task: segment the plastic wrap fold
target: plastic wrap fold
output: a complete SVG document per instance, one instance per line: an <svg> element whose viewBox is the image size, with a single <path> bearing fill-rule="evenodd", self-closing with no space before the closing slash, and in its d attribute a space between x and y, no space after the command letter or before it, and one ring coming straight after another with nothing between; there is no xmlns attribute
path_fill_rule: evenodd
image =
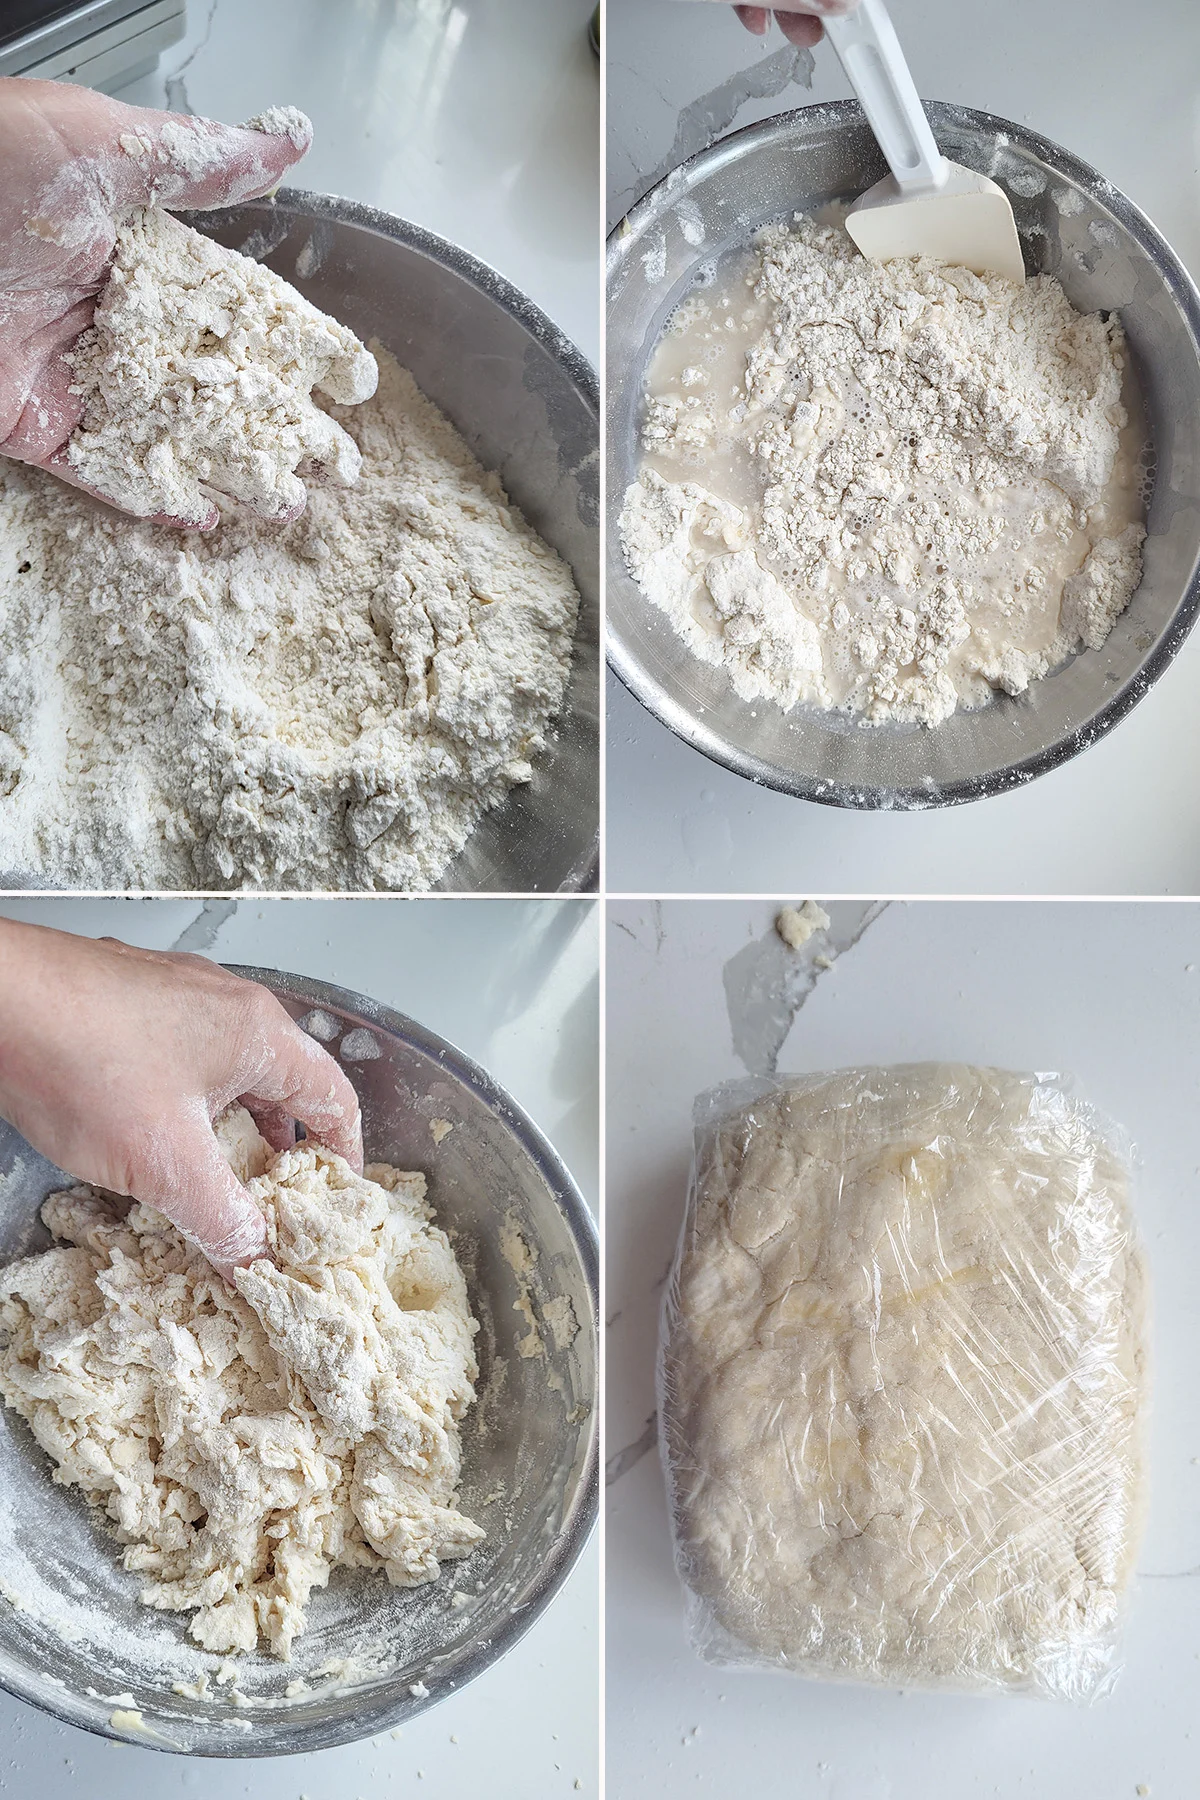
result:
<svg viewBox="0 0 1200 1800"><path fill-rule="evenodd" d="M1146 1279L1129 1207L1130 1149L1063 1078L932 1063L734 1084L697 1101L694 1163L684 1226L664 1308L658 1394L678 1570L688 1592L690 1639L707 1661L894 1685L1091 1699L1111 1684L1142 1513Z"/></svg>

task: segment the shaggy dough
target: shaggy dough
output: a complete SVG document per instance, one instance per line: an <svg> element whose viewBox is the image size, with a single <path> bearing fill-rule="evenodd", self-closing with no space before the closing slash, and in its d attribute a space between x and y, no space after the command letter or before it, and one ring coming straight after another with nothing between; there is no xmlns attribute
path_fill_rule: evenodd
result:
<svg viewBox="0 0 1200 1800"><path fill-rule="evenodd" d="M129 512L144 517L161 513L197 523L210 519L214 494L230 497L270 519L287 519L303 507L307 496L298 468L348 487L356 482L362 462L357 444L311 397L314 388L344 405L362 402L376 392L376 361L350 330L314 307L272 270L203 236L157 206L135 210L118 229L112 265L91 324L68 355L85 412L67 444L68 461L82 480Z"/></svg>
<svg viewBox="0 0 1200 1800"><path fill-rule="evenodd" d="M1144 1387L1142 1269L1127 1208L1125 1168L1083 1107L1051 1080L962 1066L924 1065L796 1079L719 1122L703 1142L676 1275L663 1366L664 1426L680 1571L693 1594L696 1647L713 1659L904 1685L1031 1689L1076 1698L1092 1693L1109 1671L1137 1538L1141 1468L1138 1415Z"/></svg>
<svg viewBox="0 0 1200 1800"><path fill-rule="evenodd" d="M48 1197L41 1216L63 1245L11 1265L0 1277L0 1391L56 1463L55 1481L77 1486L113 1520L127 1567L146 1577L142 1600L157 1609L195 1612L190 1635L214 1652L253 1651L260 1637L284 1660L303 1626L307 1597L337 1565L382 1568L398 1587L435 1580L440 1562L467 1556L485 1532L455 1507L459 1468L458 1424L475 1396L474 1331L462 1274L445 1234L430 1223L423 1176L376 1164L358 1178L343 1161L310 1142L273 1156L242 1108L232 1108L217 1127L231 1164L264 1212L272 1255L235 1274L236 1292L155 1210L84 1186Z"/></svg>

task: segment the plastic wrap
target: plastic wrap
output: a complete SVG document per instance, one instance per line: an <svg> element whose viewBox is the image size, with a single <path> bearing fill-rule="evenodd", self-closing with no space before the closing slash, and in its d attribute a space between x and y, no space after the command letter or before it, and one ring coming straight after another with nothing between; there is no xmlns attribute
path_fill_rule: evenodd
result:
<svg viewBox="0 0 1200 1800"><path fill-rule="evenodd" d="M1111 1685L1142 1512L1146 1278L1129 1208L1129 1148L1060 1077L929 1063L737 1084L700 1097L686 1218L664 1308L658 1394L678 1571L689 1594L689 1637L706 1661L894 1685L1091 1699Z"/></svg>

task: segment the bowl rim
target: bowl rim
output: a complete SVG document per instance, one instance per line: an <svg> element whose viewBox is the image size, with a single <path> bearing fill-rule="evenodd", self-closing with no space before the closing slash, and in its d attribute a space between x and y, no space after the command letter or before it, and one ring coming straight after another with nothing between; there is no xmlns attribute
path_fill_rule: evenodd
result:
<svg viewBox="0 0 1200 1800"><path fill-rule="evenodd" d="M1143 699L1177 655L1200 613L1200 565L1198 561L1161 636L1117 691L1088 718L1043 749L980 775L939 781L936 787L875 785L815 776L781 767L729 743L671 695L616 633L606 608L606 661L626 689L664 726L711 761L756 784L803 800L848 810L916 811L958 805L1003 794L1063 765L1108 734ZM943 124L1003 134L1017 149L1027 149L1093 195L1115 217L1153 261L1183 315L1196 356L1200 362L1200 290L1166 238L1139 207L1092 166L1043 135L999 115L952 103L922 100L935 131ZM641 229L657 216L666 191L680 186L680 172L731 163L748 145L786 139L796 123L822 117L833 126L864 122L857 100L839 100L788 110L728 134L678 165L644 194L610 232L607 242L606 293L632 253ZM617 534L609 531L608 565L623 557Z"/></svg>
<svg viewBox="0 0 1200 1800"><path fill-rule="evenodd" d="M414 1718L460 1691L500 1661L528 1633L559 1592L593 1534L599 1507L599 1404L594 1397L590 1416L587 1448L574 1493L530 1595L486 1640L466 1653L449 1683L438 1683L420 1697L406 1692L369 1720L351 1714L326 1733L320 1720L297 1724L295 1743L256 1745L253 1732L235 1743L182 1746L148 1736L133 1738L102 1721L77 1719L55 1703L53 1690L28 1694L11 1687L0 1674L0 1688L63 1723L93 1735L171 1755L234 1761L314 1752L356 1742ZM598 1381L601 1358L599 1335L599 1257L597 1224L575 1181L546 1136L516 1100L483 1067L454 1044L398 1010L334 983L274 969L224 962L227 972L265 987L274 994L318 1009L326 1007L416 1048L456 1076L508 1125L541 1173L562 1212L582 1266L591 1305L591 1325Z"/></svg>
<svg viewBox="0 0 1200 1800"><path fill-rule="evenodd" d="M200 217L216 218L261 205L324 217L338 223L350 223L401 243L450 268L511 313L555 360L561 362L598 420L600 405L599 379L593 365L573 341L543 309L496 268L448 238L396 214L347 197L284 186L273 195L250 199L223 208L207 209Z"/></svg>

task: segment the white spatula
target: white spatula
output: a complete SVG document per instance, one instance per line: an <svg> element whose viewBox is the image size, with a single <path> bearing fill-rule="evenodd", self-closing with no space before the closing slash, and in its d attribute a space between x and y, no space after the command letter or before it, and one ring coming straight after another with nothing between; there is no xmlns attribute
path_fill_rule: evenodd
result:
<svg viewBox="0 0 1200 1800"><path fill-rule="evenodd" d="M1010 202L998 184L940 155L883 0L861 0L857 10L846 17L823 17L825 30L892 172L855 201L846 219L847 230L864 255L875 260L925 256L983 273L993 272L1019 284L1025 280L1024 265Z"/></svg>

